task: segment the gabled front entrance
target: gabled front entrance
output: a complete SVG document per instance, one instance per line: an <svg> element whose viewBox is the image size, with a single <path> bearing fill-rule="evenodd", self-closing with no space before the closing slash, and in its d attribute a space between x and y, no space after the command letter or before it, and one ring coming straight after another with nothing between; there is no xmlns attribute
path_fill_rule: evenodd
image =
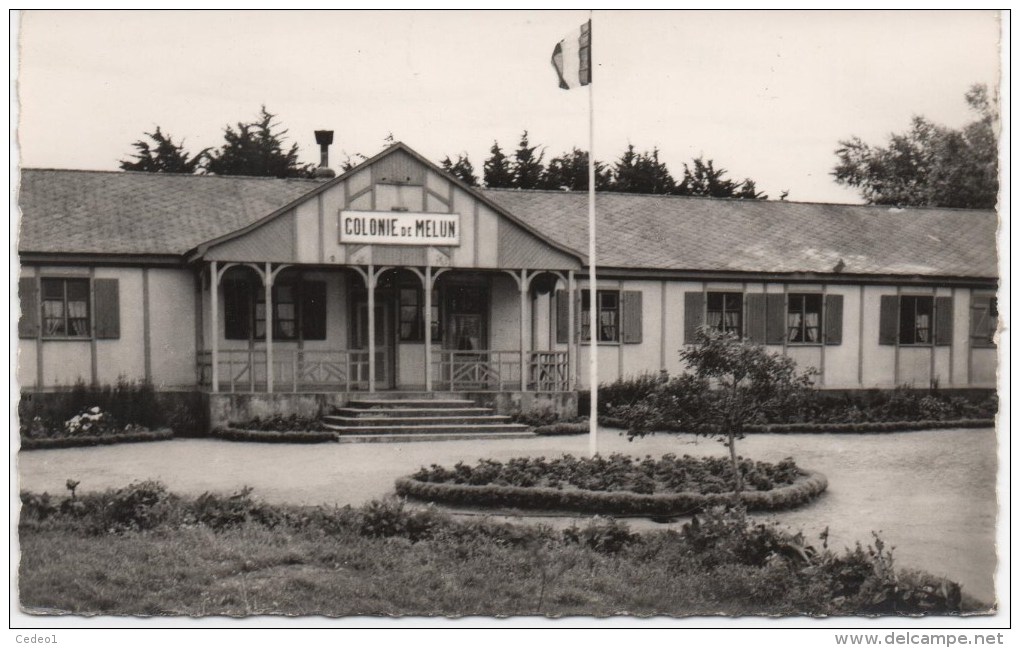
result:
<svg viewBox="0 0 1020 648"><path fill-rule="evenodd" d="M193 258L201 276L201 336L197 364L199 384L214 392L373 392L378 391L565 392L574 389L578 340L574 275L582 266L579 254L548 241L480 193L460 182L400 143L247 228L198 247Z"/></svg>

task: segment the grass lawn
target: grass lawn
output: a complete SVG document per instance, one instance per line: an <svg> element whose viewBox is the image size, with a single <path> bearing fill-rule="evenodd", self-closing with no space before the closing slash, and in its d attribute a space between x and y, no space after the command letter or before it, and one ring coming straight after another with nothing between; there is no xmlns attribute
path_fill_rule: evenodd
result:
<svg viewBox="0 0 1020 648"><path fill-rule="evenodd" d="M202 528L114 537L83 537L54 532L27 533L22 537L21 602L28 611L57 610L81 614L158 615L433 615L462 616L577 615L795 614L820 609L817 600L789 598L786 579L776 579L775 569L726 566L697 573L679 574L665 566L631 557L610 556L578 548L503 547L432 541L413 543L401 538L321 537L294 535L254 526L217 533Z"/></svg>
<svg viewBox="0 0 1020 648"><path fill-rule="evenodd" d="M840 553L826 550L789 551L791 544L803 548L800 539L739 513L710 512L681 532L633 533L624 525L603 520L562 531L539 525L514 525L483 520L461 521L433 509L409 509L394 501L373 503L361 508L275 507L241 496L189 499L144 485L73 499L43 500L29 495L20 530L19 602L27 612L120 615L441 615L445 616L606 615L819 615L985 611L990 607L964 595L960 606L959 588L938 577L895 569L880 545Z"/></svg>

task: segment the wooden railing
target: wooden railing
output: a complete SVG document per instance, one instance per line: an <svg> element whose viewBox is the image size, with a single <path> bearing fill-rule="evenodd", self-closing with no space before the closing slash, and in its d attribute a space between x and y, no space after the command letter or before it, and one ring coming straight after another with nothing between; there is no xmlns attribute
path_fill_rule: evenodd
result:
<svg viewBox="0 0 1020 648"><path fill-rule="evenodd" d="M466 351L438 350L433 355L433 377L435 388L451 391L519 391L521 387L521 352L513 350L505 351L488 350ZM556 391L566 391L569 387L568 355L566 351L525 352L527 369L525 386L527 390L547 392Z"/></svg>
<svg viewBox="0 0 1020 648"><path fill-rule="evenodd" d="M309 350L273 349L273 379L275 391L362 391L368 388L369 372L368 364L369 352L362 350ZM234 349L218 351L219 377L219 391L234 392L248 392L267 391L266 350L242 350ZM198 384L203 387L212 387L212 365L211 352L204 351L197 354Z"/></svg>
<svg viewBox="0 0 1020 648"><path fill-rule="evenodd" d="M311 350L273 349L273 391L284 392L313 391L366 391L369 385L369 353L365 350ZM437 349L433 354L433 388L438 391L519 391L521 387L521 352L513 350L454 351ZM231 349L218 351L219 375L219 392L261 392L267 390L266 350ZM536 351L525 353L527 368L525 376L527 390L543 392L565 391L569 389L568 353L564 351ZM209 389L212 385L212 366L211 351L197 353L196 373L199 386ZM377 380L385 381L386 356L384 351L376 351Z"/></svg>

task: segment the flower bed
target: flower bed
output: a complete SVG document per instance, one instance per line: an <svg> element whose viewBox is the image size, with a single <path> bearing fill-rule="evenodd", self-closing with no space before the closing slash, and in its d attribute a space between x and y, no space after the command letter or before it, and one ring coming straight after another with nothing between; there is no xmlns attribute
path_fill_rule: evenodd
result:
<svg viewBox="0 0 1020 648"><path fill-rule="evenodd" d="M165 428L151 430L145 426L133 423L122 425L109 413L97 406L93 406L71 417L61 424L56 424L37 416L28 421L23 421L20 426L21 450L91 446L120 443L167 440L173 438L172 430Z"/></svg>
<svg viewBox="0 0 1020 648"><path fill-rule="evenodd" d="M231 428L217 428L212 431L212 437L230 441L272 443L314 443L335 442L337 438L336 432L321 430L273 430Z"/></svg>
<svg viewBox="0 0 1020 648"><path fill-rule="evenodd" d="M578 459L568 455L554 460L520 458L504 463L484 459L473 467L460 463L452 469L434 466L397 480L396 489L399 495L416 499L455 505L569 511L599 514L668 516L693 513L709 507L733 502L728 460L724 458L701 458L665 456L658 460L647 457L639 461L615 453L608 458ZM741 502L750 510L775 510L791 508L811 501L828 487L824 475L798 468L790 458L775 465L747 460L741 460L741 473L749 489L740 494Z"/></svg>
<svg viewBox="0 0 1020 648"><path fill-rule="evenodd" d="M174 438L173 430L165 428L157 430L151 430L143 429L98 435L60 436L36 438L31 437L22 438L20 449L25 450L78 447L105 445L120 443L127 443L170 440Z"/></svg>

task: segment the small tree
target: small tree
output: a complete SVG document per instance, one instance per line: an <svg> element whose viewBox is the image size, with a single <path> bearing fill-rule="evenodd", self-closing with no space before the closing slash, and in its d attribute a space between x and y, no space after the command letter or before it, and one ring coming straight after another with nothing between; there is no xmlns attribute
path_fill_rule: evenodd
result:
<svg viewBox="0 0 1020 648"><path fill-rule="evenodd" d="M540 187L545 169L543 163L544 151L536 153L539 147L530 145L528 134L526 129L522 134L519 144L519 148L515 151L512 165L513 187L521 189L534 189Z"/></svg>
<svg viewBox="0 0 1020 648"><path fill-rule="evenodd" d="M298 144L293 144L284 151L286 130L277 130L279 125L274 114L270 113L263 104L255 121L248 123L237 123L237 129L227 125L224 131L225 145L208 155L207 172L216 175L234 175L284 177L308 177L314 166L300 163L298 159Z"/></svg>
<svg viewBox="0 0 1020 648"><path fill-rule="evenodd" d="M483 169L483 177L485 186L489 188L509 188L514 187L514 178L510 166L510 161L503 152L497 141L494 141L492 148L490 150L490 157L484 162Z"/></svg>
<svg viewBox="0 0 1020 648"><path fill-rule="evenodd" d="M121 170L160 173L172 173L193 174L198 170L209 149L204 149L192 157L184 148L183 141L179 144L175 143L170 135L162 133L160 127L156 126L155 132L143 134L152 141L138 140L131 145L138 151L132 156L135 160L123 160L119 162Z"/></svg>
<svg viewBox="0 0 1020 648"><path fill-rule="evenodd" d="M442 169L448 173L456 177L470 186L474 187L478 186L478 179L474 172L474 168L467 154L457 155L457 160L453 161L448 155L441 162Z"/></svg>
<svg viewBox="0 0 1020 648"><path fill-rule="evenodd" d="M812 385L813 368L799 373L794 361L788 357L766 351L764 347L739 338L732 334L705 327L698 331L695 344L684 347L679 356L689 369L682 375L664 381L653 393L638 403L624 410L623 415L629 426L628 435L632 438L665 429L678 429L695 434L717 438L728 448L733 470L735 492L739 493L743 486L736 449L736 441L743 438L747 425L767 422L775 413L798 405L806 396Z"/></svg>

